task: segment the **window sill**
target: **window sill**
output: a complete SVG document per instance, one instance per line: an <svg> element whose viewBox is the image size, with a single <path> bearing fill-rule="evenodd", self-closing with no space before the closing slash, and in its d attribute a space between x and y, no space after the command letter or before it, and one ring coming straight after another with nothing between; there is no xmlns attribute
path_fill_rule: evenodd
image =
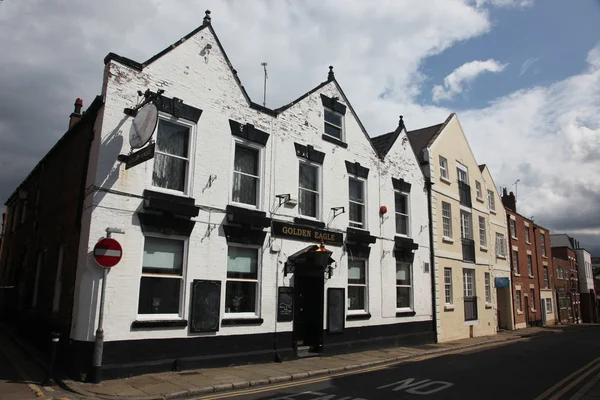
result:
<svg viewBox="0 0 600 400"><path fill-rule="evenodd" d="M494 307L493 306L491 303L487 303L486 301L485 307L486 309L490 309Z"/></svg>
<svg viewBox="0 0 600 400"><path fill-rule="evenodd" d="M485 246L480 246L480 250L486 252L488 251L488 248Z"/></svg>
<svg viewBox="0 0 600 400"><path fill-rule="evenodd" d="M397 311L396 313L396 317L411 317L416 315L416 312L413 310L409 310L405 311Z"/></svg>
<svg viewBox="0 0 600 400"><path fill-rule="evenodd" d="M494 215L496 215L497 214L495 210L489 209L489 212Z"/></svg>
<svg viewBox="0 0 600 400"><path fill-rule="evenodd" d="M522 311L518 311L517 309L517 314L520 315L524 314L523 313Z"/></svg>
<svg viewBox="0 0 600 400"><path fill-rule="evenodd" d="M543 258L547 259L548 257L544 255L542 255L542 259Z"/></svg>
<svg viewBox="0 0 600 400"><path fill-rule="evenodd" d="M346 321L361 320L367 320L371 318L371 314L369 313L358 313L356 314L348 314L346 317Z"/></svg>
<svg viewBox="0 0 600 400"><path fill-rule="evenodd" d="M328 135L326 134L322 134L322 139L326 141L330 142L344 148L348 148L348 144L339 139L336 138Z"/></svg>
<svg viewBox="0 0 600 400"><path fill-rule="evenodd" d="M173 320L136 320L131 323L131 329L157 328L183 328L188 326L188 320L175 319Z"/></svg>
<svg viewBox="0 0 600 400"><path fill-rule="evenodd" d="M443 236L442 241L446 243L452 244L454 243L454 239L453 239L449 237Z"/></svg>
<svg viewBox="0 0 600 400"><path fill-rule="evenodd" d="M506 256L500 255L496 255L496 257L502 259L506 260Z"/></svg>
<svg viewBox="0 0 600 400"><path fill-rule="evenodd" d="M526 244L531 245L531 242L526 240L525 242Z"/></svg>
<svg viewBox="0 0 600 400"><path fill-rule="evenodd" d="M528 274L529 278L534 279L534 276L533 275L529 275Z"/></svg>
<svg viewBox="0 0 600 400"><path fill-rule="evenodd" d="M521 275L522 274L516 273L514 273L514 276L520 277Z"/></svg>
<svg viewBox="0 0 600 400"><path fill-rule="evenodd" d="M535 309L531 309L531 312L535 313L538 311Z"/></svg>
<svg viewBox="0 0 600 400"><path fill-rule="evenodd" d="M486 202L482 199L484 198L476 197L476 200L482 203Z"/></svg>
<svg viewBox="0 0 600 400"><path fill-rule="evenodd" d="M444 306L444 310L447 311L453 311L455 308L456 307L452 304L447 304Z"/></svg>
<svg viewBox="0 0 600 400"><path fill-rule="evenodd" d="M511 239L513 240L517 240L519 239L515 236L512 236L511 234Z"/></svg>
<svg viewBox="0 0 600 400"><path fill-rule="evenodd" d="M451 185L452 182L449 179L442 176L440 176L440 181L441 181L449 185Z"/></svg>
<svg viewBox="0 0 600 400"><path fill-rule="evenodd" d="M221 325L224 326L230 326L251 325L260 325L265 321L261 318L227 318L221 320Z"/></svg>

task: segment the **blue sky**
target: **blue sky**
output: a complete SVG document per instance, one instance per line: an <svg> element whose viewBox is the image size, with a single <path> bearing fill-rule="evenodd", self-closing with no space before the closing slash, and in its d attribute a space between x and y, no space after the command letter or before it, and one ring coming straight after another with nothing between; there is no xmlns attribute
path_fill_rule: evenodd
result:
<svg viewBox="0 0 600 400"><path fill-rule="evenodd" d="M420 102L431 103L431 90L434 84L439 84L443 78L465 62L475 59L482 60L493 59L508 65L501 74L485 73L478 77L467 92L457 96L451 101L440 103L456 110L481 107L498 97L506 95L519 89L540 85L547 85L581 72L586 66L586 54L600 39L600 2L593 0L545 0L535 2L530 6L522 8L493 7L490 11L492 27L488 33L456 44L440 54L425 59L421 68L429 77L419 98ZM538 59L521 75L521 68L527 59Z"/></svg>

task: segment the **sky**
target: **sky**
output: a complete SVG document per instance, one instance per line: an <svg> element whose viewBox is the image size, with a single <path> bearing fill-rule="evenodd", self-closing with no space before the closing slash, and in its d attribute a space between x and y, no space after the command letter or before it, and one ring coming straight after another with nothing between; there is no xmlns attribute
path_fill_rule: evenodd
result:
<svg viewBox="0 0 600 400"><path fill-rule="evenodd" d="M1 0L0 7L0 200L2 204L55 142L65 133L75 98L81 97L86 108L101 89L104 56L111 52L142 62L201 25L205 10L210 8L213 26L252 100L262 102L263 69L260 62L268 62L268 85L267 106L274 108L293 100L326 79L328 66L333 64L336 77L371 137L394 130L401 114L409 131L443 122L449 114L456 111L478 163L488 164L496 185L517 192L518 212L555 233L569 233L595 255L600 255L600 28L600 0L305 0L236 0L214 1L188 0L110 0L98 1L52 0Z"/></svg>

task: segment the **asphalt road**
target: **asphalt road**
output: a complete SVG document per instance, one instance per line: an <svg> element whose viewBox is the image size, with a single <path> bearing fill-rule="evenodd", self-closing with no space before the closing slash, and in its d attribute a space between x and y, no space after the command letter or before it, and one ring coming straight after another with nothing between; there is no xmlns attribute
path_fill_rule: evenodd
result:
<svg viewBox="0 0 600 400"><path fill-rule="evenodd" d="M519 341L488 348L479 349L384 367L369 372L348 374L343 376L316 379L304 384L300 381L269 387L254 389L214 396L209 398L238 399L350 400L395 399L475 399L479 400L506 399L545 399L560 394L560 398L569 399L588 379L576 380L597 365L599 369L589 372L589 379L600 372L600 326L590 326L585 328L523 339ZM587 365L588 369L578 370ZM591 364L595 359L597 363Z"/></svg>

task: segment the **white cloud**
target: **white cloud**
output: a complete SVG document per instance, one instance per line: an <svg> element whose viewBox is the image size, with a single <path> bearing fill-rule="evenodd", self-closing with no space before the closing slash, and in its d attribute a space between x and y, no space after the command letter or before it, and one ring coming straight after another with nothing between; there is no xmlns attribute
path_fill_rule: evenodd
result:
<svg viewBox="0 0 600 400"><path fill-rule="evenodd" d="M432 90L432 98L435 103L444 100L449 100L458 94L462 93L467 85L476 79L480 75L485 72L493 72L497 73L503 71L507 64L502 64L495 60L490 59L485 61L472 61L464 64L457 68L447 76L444 79L444 84L434 86Z"/></svg>
<svg viewBox="0 0 600 400"><path fill-rule="evenodd" d="M519 76L523 75L532 65L539 61L539 58L529 57L522 65L519 74Z"/></svg>
<svg viewBox="0 0 600 400"><path fill-rule="evenodd" d="M475 5L478 7L488 6L501 7L525 7L533 5L533 0L474 0Z"/></svg>

